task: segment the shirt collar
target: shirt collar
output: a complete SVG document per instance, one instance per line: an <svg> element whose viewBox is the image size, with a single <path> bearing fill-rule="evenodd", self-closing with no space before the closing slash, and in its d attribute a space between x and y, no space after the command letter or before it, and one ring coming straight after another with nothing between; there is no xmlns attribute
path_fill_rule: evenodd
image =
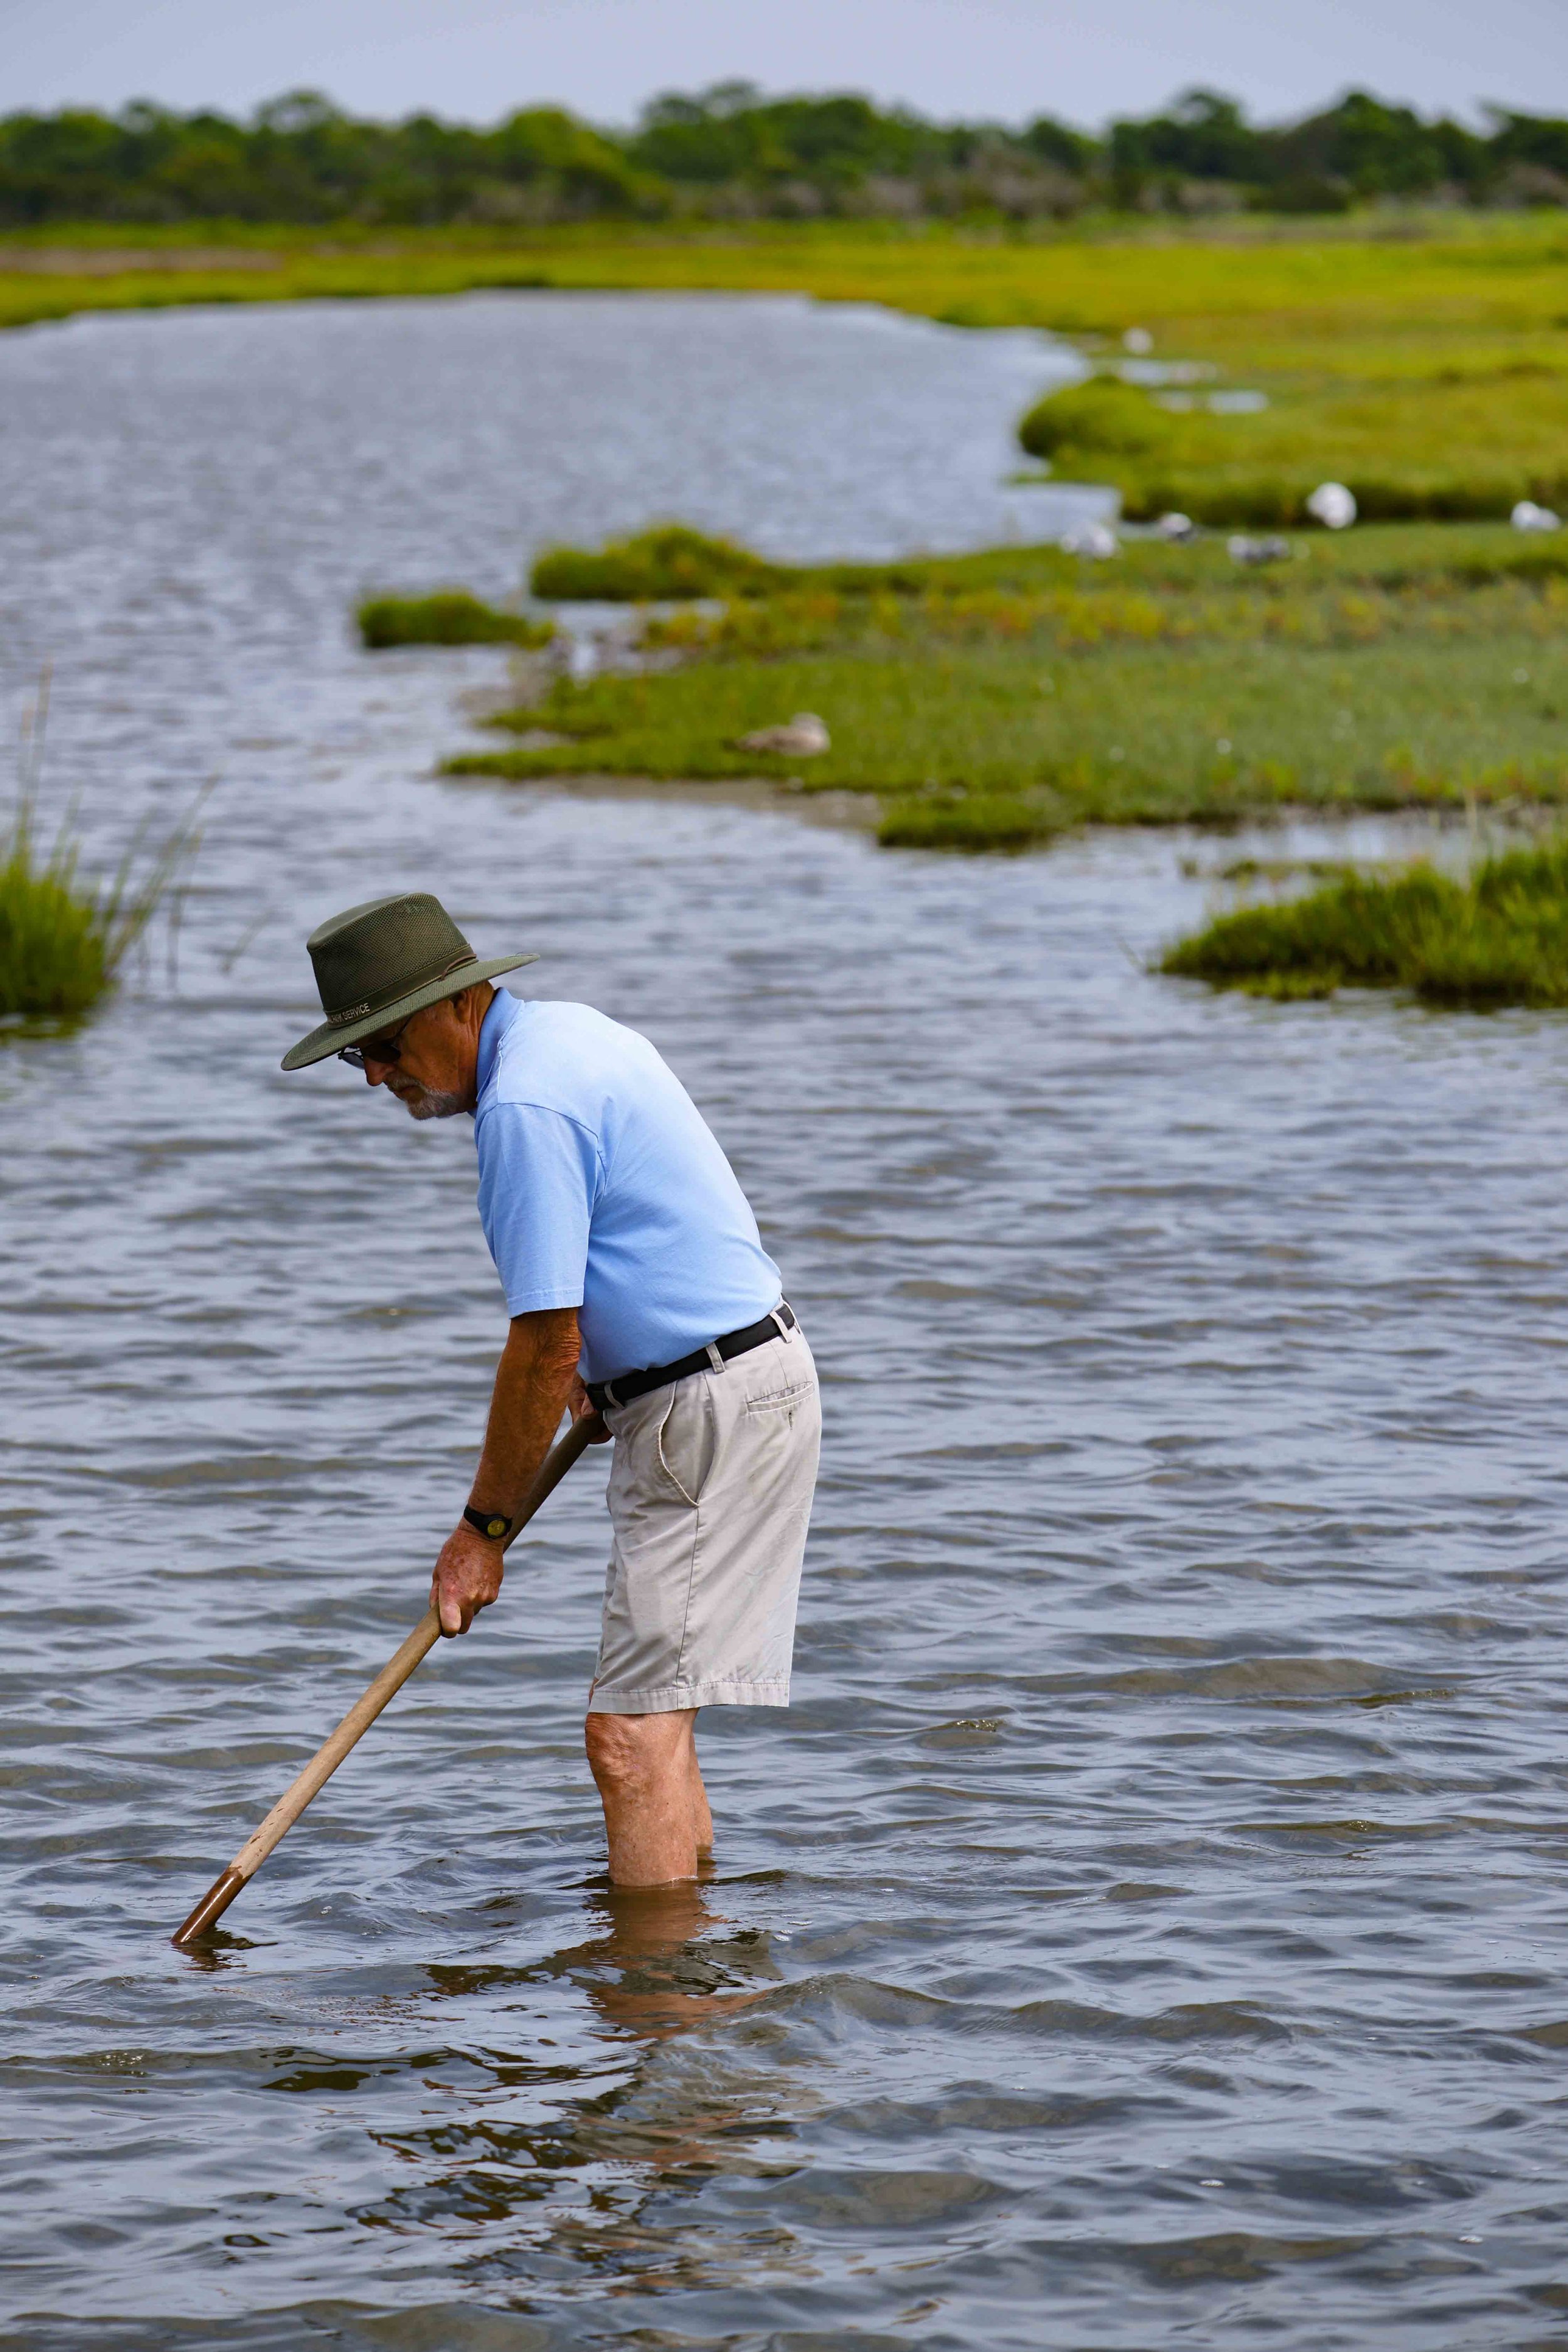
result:
<svg viewBox="0 0 1568 2352"><path fill-rule="evenodd" d="M482 1024L479 1043L476 1079L476 1105L482 1100L493 1079L502 1041L522 1009L521 1002L507 990L497 987Z"/></svg>

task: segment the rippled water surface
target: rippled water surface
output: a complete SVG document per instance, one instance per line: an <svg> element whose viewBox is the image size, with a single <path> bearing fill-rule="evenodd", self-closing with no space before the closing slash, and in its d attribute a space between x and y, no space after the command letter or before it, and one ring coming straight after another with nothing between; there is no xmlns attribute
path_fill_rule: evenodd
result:
<svg viewBox="0 0 1568 2352"><path fill-rule="evenodd" d="M1385 1002L1271 1008L1153 981L1140 959L1205 902L1168 838L1102 839L1020 861L930 862L776 813L432 782L500 656L358 656L343 611L373 582L511 583L531 544L679 511L796 551L982 540L1043 510L1001 488L1008 420L1048 366L1038 349L785 304L520 299L91 321L0 341L0 618L10 714L41 657L57 662L51 774L102 845L217 776L174 965L160 939L131 989L76 1036L11 1036L0 1051L5 1232L3 2048L5 2344L552 2352L558 2347L1444 2347L1565 2345L1563 1613L1568 1367L1568 1039L1553 1018L1438 1019ZM416 1130L335 1066L286 1080L277 1055L312 1016L300 935L333 906L403 881L438 887L485 948L536 945L535 991L585 998L647 1030L686 1078L740 1167L825 1370L827 1430L791 1711L704 1717L719 1862L700 1889L612 1898L579 1734L605 1544L599 1463L573 1474L473 1637L438 1649L196 1958L171 1949L169 1930L423 1608L429 1559L464 1493L503 1313L475 1217L467 1124Z"/></svg>

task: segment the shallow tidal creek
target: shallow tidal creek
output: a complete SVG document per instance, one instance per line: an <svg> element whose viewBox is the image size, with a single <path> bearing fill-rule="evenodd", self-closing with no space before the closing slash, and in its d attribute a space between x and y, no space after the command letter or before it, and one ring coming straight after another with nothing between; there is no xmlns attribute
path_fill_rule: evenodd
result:
<svg viewBox="0 0 1568 2352"><path fill-rule="evenodd" d="M1386 1000L1270 1007L1151 978L1142 959L1204 908L1212 844L1129 835L1018 859L932 860L782 811L435 780L504 654L360 654L346 614L369 587L513 589L532 547L677 514L787 554L883 553L1058 526L1071 499L1005 486L1010 422L1056 364L1040 344L784 301L513 297L94 319L0 340L0 689L9 727L54 663L47 803L75 793L98 861L214 785L175 940L160 929L120 997L79 1032L0 1042L0 1201L5 1262L0 1576L0 2346L35 2351L495 2352L1214 2347L1310 2352L1568 2345L1568 1739L1563 1719L1568 1411L1568 1025L1554 1016L1436 1017ZM481 949L538 948L520 991L588 1000L655 1038L735 1159L824 1371L826 1433L790 1712L710 1711L701 1737L721 1837L711 1881L655 1898L612 1896L580 1737L606 1542L597 1458L573 1473L473 1636L440 1646L197 1956L168 1934L425 1606L430 1558L464 1497L504 1313L476 1219L468 1123L416 1129L338 1064L286 1079L278 1056L314 1017L303 933L338 906L407 884L439 890Z"/></svg>

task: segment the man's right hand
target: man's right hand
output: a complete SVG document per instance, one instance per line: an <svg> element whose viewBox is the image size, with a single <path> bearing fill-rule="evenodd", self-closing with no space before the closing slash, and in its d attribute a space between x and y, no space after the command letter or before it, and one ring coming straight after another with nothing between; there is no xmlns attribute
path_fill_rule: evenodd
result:
<svg viewBox="0 0 1568 2352"><path fill-rule="evenodd" d="M502 1549L464 1521L447 1538L437 1560L432 1580L429 1604L439 1612L443 1635L466 1633L479 1610L493 1602L500 1593L503 1575Z"/></svg>
<svg viewBox="0 0 1568 2352"><path fill-rule="evenodd" d="M539 1310L512 1318L497 1371L485 1441L472 1489L485 1509L516 1516L559 1428L563 1408L571 1410L574 1425L587 1419L589 1438L597 1443L610 1435L595 1412L576 1370L582 1345L575 1308ZM488 1540L465 1518L447 1538L437 1559L431 1586L431 1603L439 1612L444 1634L467 1633L478 1611L496 1601L501 1586L503 1544Z"/></svg>

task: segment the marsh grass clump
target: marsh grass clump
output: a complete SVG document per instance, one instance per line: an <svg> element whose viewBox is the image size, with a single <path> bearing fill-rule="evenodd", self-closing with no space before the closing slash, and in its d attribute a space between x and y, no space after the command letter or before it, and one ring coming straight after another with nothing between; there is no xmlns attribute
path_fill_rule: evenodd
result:
<svg viewBox="0 0 1568 2352"><path fill-rule="evenodd" d="M139 879L133 873L141 839L136 840L110 884L95 888L79 874L79 845L68 821L60 828L51 851L43 856L36 844L31 802L21 800L9 835L0 845L0 1016L79 1016L91 1009L113 987L123 961L146 929L195 838L187 822L158 850Z"/></svg>
<svg viewBox="0 0 1568 2352"><path fill-rule="evenodd" d="M1342 986L1404 988L1430 1003L1477 1009L1568 1006L1568 835L1543 845L1487 857L1466 880L1457 880L1424 862L1392 877L1349 876L1297 899L1233 909L1164 952L1158 967L1164 972L1278 999L1327 996Z"/></svg>
<svg viewBox="0 0 1568 2352"><path fill-rule="evenodd" d="M15 824L0 862L0 1015L71 1015L84 1013L104 994L112 978L107 941L94 899L77 886L73 860L58 856L40 866L25 816Z"/></svg>
<svg viewBox="0 0 1568 2352"><path fill-rule="evenodd" d="M547 550L534 562L529 583L534 595L552 601L656 602L764 593L789 582L792 572L734 543L679 524L666 524L594 551L566 547Z"/></svg>
<svg viewBox="0 0 1568 2352"><path fill-rule="evenodd" d="M1065 828L1066 820L1059 806L1005 793L985 793L896 801L886 811L876 832L881 846L967 853L1021 851L1052 839Z"/></svg>
<svg viewBox="0 0 1568 2352"><path fill-rule="evenodd" d="M508 643L535 649L551 642L554 634L552 623L490 606L466 591L442 591L421 597L378 597L361 602L356 614L363 645L371 651L418 645L455 646L488 643Z"/></svg>
<svg viewBox="0 0 1568 2352"><path fill-rule="evenodd" d="M1173 418L1156 405L1147 391L1113 378L1095 377L1087 382L1048 394L1026 412L1017 427L1017 439L1027 455L1050 461L1089 455L1145 459L1166 449L1173 436Z"/></svg>
<svg viewBox="0 0 1568 2352"><path fill-rule="evenodd" d="M80 842L68 811L47 854L40 851L36 835L36 808L49 700L49 677L46 669L36 703L24 720L16 796L9 832L0 838L0 1017L76 1017L87 1013L112 988L124 960L142 936L198 839L194 824L205 793L137 873L148 829L138 828L113 877L105 886L88 883L79 877Z"/></svg>
<svg viewBox="0 0 1568 2352"><path fill-rule="evenodd" d="M595 551L564 546L543 551L532 566L529 583L535 596L556 602L675 603L721 599L774 599L796 592L843 596L917 595L962 559L913 558L885 563L847 562L800 564L771 561L733 541L708 535L682 524L669 522Z"/></svg>

